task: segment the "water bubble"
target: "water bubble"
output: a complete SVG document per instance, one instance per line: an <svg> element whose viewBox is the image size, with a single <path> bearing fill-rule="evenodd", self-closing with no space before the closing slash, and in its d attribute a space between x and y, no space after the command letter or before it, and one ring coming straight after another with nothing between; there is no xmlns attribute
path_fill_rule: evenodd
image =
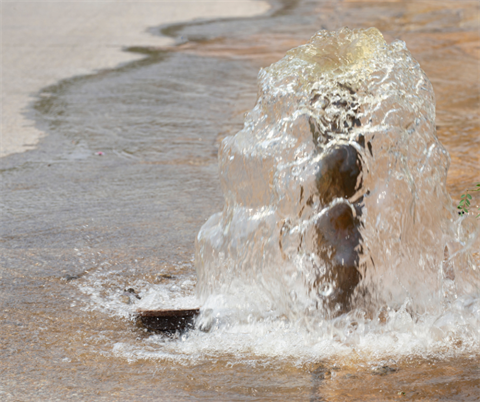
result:
<svg viewBox="0 0 480 402"><path fill-rule="evenodd" d="M334 288L333 288L332 284L328 283L324 283L319 290L319 294L325 297L326 297L330 296L333 292Z"/></svg>

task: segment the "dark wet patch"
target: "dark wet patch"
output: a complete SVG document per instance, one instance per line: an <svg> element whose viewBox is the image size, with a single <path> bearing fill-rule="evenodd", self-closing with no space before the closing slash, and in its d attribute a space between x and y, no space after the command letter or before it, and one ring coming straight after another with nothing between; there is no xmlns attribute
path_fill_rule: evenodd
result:
<svg viewBox="0 0 480 402"><path fill-rule="evenodd" d="M382 365L384 366L374 368L372 371L372 374L377 375L383 376L394 373L398 371L398 368L393 367L386 365Z"/></svg>

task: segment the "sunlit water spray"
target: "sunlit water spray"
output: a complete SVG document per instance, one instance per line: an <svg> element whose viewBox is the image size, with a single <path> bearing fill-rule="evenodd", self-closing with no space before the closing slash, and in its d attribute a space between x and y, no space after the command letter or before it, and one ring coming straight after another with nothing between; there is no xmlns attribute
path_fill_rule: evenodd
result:
<svg viewBox="0 0 480 402"><path fill-rule="evenodd" d="M478 228L472 218L465 222L457 218L445 185L450 157L436 137L434 92L428 78L400 40L388 45L378 29L350 30L346 28L335 32L319 31L307 44L291 50L285 57L259 73L257 104L246 117L243 131L224 140L219 153L220 176L225 199L225 210L212 216L199 232L196 245L197 291L205 312L201 324L208 327L215 323L215 311L221 323L227 310L238 325L245 325L253 320L283 320L295 330L307 331L312 346L324 344L331 351L334 344L397 352L427 351L435 343L454 338L475 346L480 339L480 275L469 253L477 247ZM283 353L294 350L291 342L285 342Z"/></svg>
<svg viewBox="0 0 480 402"><path fill-rule="evenodd" d="M457 217L445 185L450 157L435 135L435 99L430 81L401 41L387 45L378 29L320 31L306 45L290 50L284 58L259 72L257 104L246 117L243 130L223 141L219 154L220 177L225 198L225 210L210 217L197 236L195 262L197 270L196 299L194 295L194 278L188 276L170 284L135 283L143 299L121 304L117 288L104 295L97 294L102 272L94 273L82 287L96 307L127 316L137 309L203 307L196 329L173 341L151 336L149 343L162 349L122 344L115 345L115 353L136 357L186 360L225 355L248 361L250 355L291 359L301 364L335 356L357 354L373 357L444 354L478 350L480 339L480 274L471 253L479 250L478 226L472 217Z"/></svg>

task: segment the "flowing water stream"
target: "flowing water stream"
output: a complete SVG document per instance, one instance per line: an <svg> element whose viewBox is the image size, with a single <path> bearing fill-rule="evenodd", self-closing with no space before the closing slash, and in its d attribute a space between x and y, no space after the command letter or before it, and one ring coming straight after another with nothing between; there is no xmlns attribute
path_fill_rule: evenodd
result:
<svg viewBox="0 0 480 402"><path fill-rule="evenodd" d="M223 138L242 129L244 114L255 106L258 70L282 58L289 49L305 43L319 29L378 27L388 43L397 38L403 40L432 83L436 99L436 134L452 158L446 187L455 202L462 192L480 180L479 68L480 18L478 2L462 1L371 2L359 1L291 1L272 2L272 10L265 16L247 19L203 21L152 28L150 33L173 36L178 44L170 49L130 48L125 50L144 54L145 58L114 69L65 80L40 92L29 114L47 134L35 150L2 158L2 246L0 330L1 343L0 390L3 400L292 400L304 401L383 400L480 400L480 318L478 290L449 299L450 305L432 314L412 307L417 299L375 313L375 319L353 314L324 321L320 329L312 329L310 320L280 313L259 294L246 293L237 299L237 311L220 296L211 300L210 332L196 331L170 337L150 333L137 326L131 316L137 308L196 307L195 239L204 222L225 206L218 171L217 154ZM479 241L467 247L469 269L480 266ZM479 223L470 215L454 223L473 232ZM430 282L412 295L421 300ZM123 291L133 287L142 299L138 300ZM436 210L438 199L431 197L432 210Z"/></svg>

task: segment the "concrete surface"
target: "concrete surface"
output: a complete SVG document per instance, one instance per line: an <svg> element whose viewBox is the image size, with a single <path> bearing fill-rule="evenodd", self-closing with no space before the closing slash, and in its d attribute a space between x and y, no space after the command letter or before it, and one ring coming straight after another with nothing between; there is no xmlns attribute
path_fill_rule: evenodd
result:
<svg viewBox="0 0 480 402"><path fill-rule="evenodd" d="M147 28L167 23L180 22L201 18L254 16L265 12L270 8L266 2L252 0L170 1L99 1L93 2L64 0L55 2L49 1L23 2L1 1L2 58L1 63L1 128L0 157L30 149L36 145L43 134L25 114L35 94L42 88L72 76L91 73L99 69L112 68L121 63L131 61L142 56L122 51L125 46L165 46L171 44L171 39L149 35Z"/></svg>

